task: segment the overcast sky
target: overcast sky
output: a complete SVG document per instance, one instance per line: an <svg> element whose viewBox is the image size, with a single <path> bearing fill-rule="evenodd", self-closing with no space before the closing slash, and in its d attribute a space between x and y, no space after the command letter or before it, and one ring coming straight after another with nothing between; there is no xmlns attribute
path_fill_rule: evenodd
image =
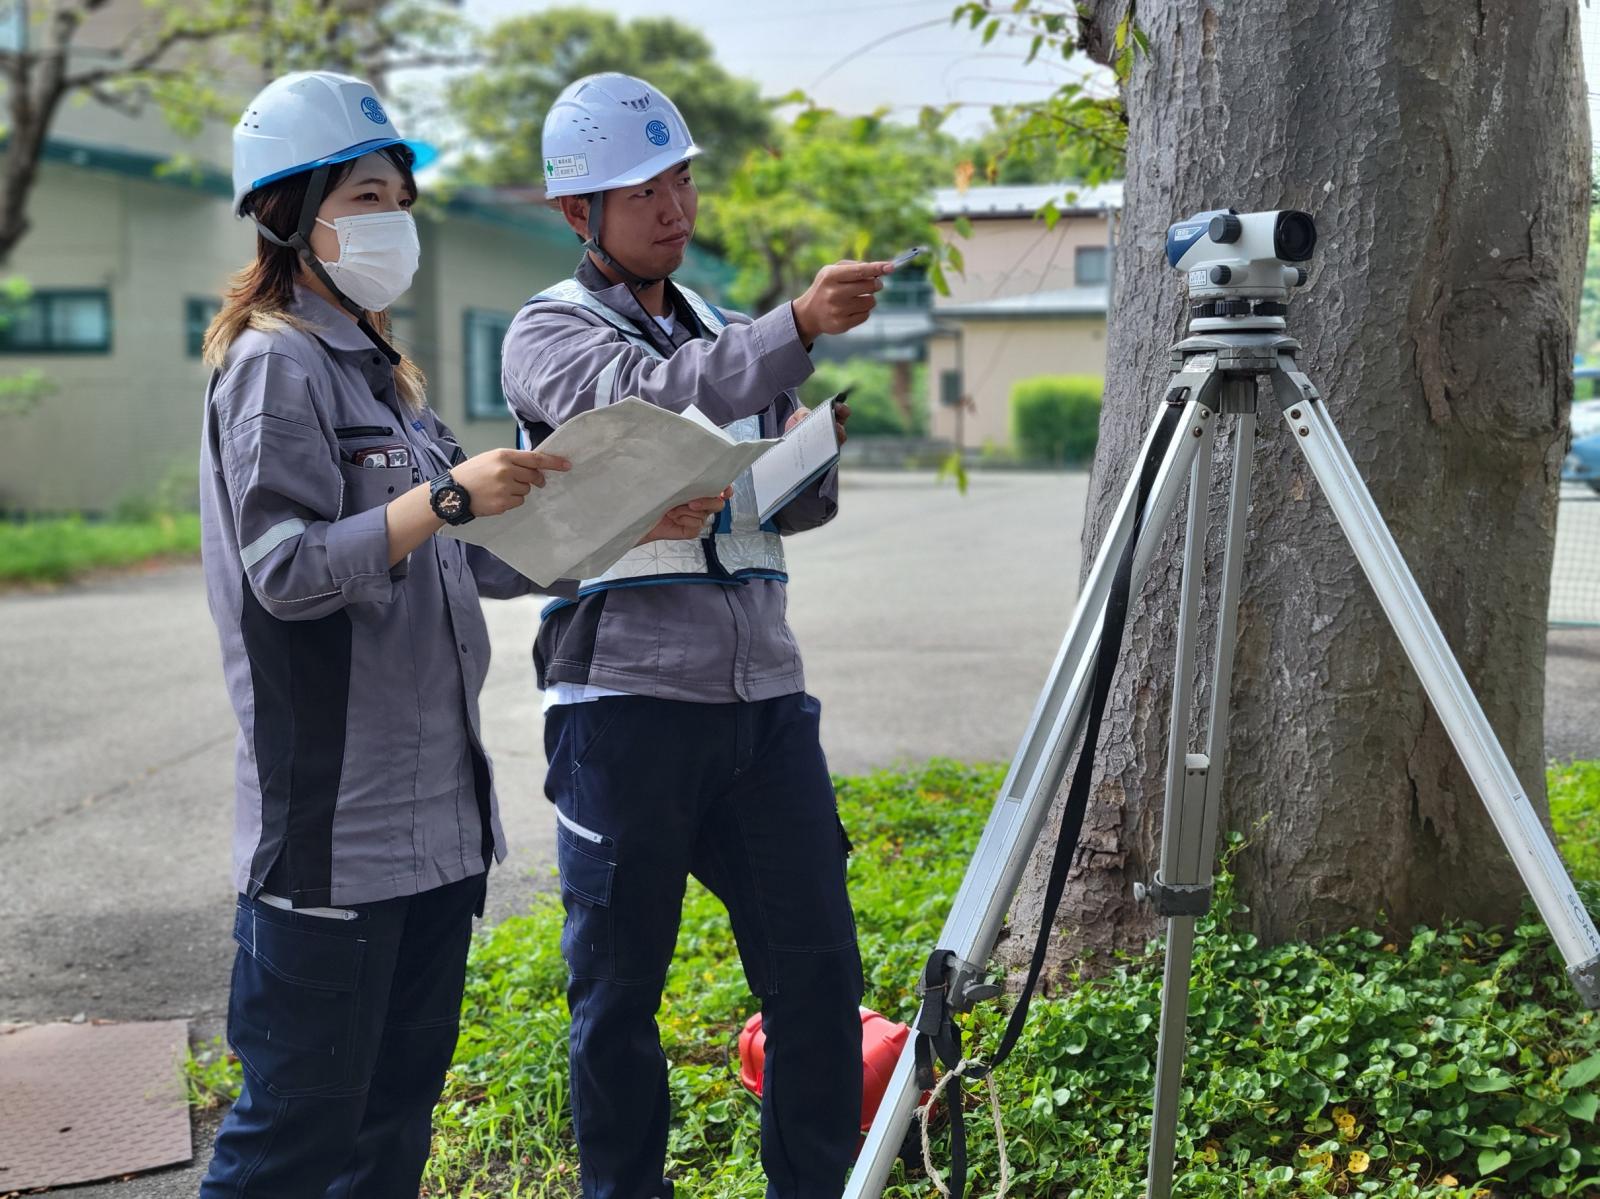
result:
<svg viewBox="0 0 1600 1199"><path fill-rule="evenodd" d="M951 132L974 133L987 123L988 105L1042 98L1068 77L1066 65L1041 59L1024 68L1028 37L1002 34L985 48L979 34L964 26L952 28L949 18L958 0L740 0L698 0L694 5L668 6L657 0L609 0L588 5L627 18L667 15L700 28L714 44L719 61L729 72L757 80L769 96L801 88L825 106L859 114L886 105L910 121L923 105L970 104L951 118ZM536 0L465 0L462 11L481 24L562 5Z"/></svg>

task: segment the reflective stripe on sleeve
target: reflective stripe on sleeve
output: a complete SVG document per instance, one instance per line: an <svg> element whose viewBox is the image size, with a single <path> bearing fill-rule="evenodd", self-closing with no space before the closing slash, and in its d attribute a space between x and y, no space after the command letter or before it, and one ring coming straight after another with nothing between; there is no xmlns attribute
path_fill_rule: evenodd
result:
<svg viewBox="0 0 1600 1199"><path fill-rule="evenodd" d="M251 568L285 541L303 532L307 527L307 522L298 518L290 518L272 527L250 544L241 548L240 554L243 565L246 569Z"/></svg>

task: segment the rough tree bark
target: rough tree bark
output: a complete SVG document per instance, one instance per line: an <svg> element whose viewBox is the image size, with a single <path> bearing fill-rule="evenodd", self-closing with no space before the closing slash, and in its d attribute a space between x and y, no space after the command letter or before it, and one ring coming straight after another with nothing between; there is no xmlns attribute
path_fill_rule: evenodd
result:
<svg viewBox="0 0 1600 1199"><path fill-rule="evenodd" d="M1144 0L1133 18L1150 39L1127 81L1128 173L1101 435L1084 535L1086 564L1098 547L1169 368L1167 346L1182 333L1186 302L1162 252L1167 224L1195 210L1301 208L1315 213L1321 237L1308 285L1291 305L1290 330L1352 453L1529 793L1542 808L1545 621L1560 464L1566 443L1574 327L1585 248L1590 148L1575 0L1294 0L1284 5ZM1402 928L1448 915L1498 922L1513 918L1524 892L1482 805L1271 402L1260 420L1240 619L1222 827L1250 834L1234 865L1255 931L1271 940L1306 936L1359 923ZM1060 956L1140 946L1157 927L1131 886L1152 874L1157 855L1179 577L1180 513L1131 616L1128 649L1102 735L1101 769L1060 927ZM1083 42L1104 62L1130 0L1089 0ZM1046 863L1036 853L1012 915L1018 932L1037 930ZM1202 636L1202 672L1210 662L1210 625ZM1213 491L1213 555L1222 496ZM1218 471L1232 454L1225 437L1218 442Z"/></svg>

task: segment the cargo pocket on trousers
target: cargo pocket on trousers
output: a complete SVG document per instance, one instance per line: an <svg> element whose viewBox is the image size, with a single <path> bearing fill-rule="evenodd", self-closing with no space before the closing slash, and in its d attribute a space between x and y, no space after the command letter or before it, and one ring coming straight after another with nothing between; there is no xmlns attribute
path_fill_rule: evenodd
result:
<svg viewBox="0 0 1600 1199"><path fill-rule="evenodd" d="M331 935L303 927L292 915L264 917L245 901L239 902L233 936L239 947L234 966L228 1018L228 1038L239 1058L276 1095L284 1098L342 1091L364 1084L354 1077L357 994L366 944L360 937Z"/></svg>
<svg viewBox="0 0 1600 1199"><path fill-rule="evenodd" d="M566 915L561 940L562 955L573 978L610 979L614 975L611 897L616 865L600 855L602 846L586 847L563 826L558 831L558 870L563 903Z"/></svg>

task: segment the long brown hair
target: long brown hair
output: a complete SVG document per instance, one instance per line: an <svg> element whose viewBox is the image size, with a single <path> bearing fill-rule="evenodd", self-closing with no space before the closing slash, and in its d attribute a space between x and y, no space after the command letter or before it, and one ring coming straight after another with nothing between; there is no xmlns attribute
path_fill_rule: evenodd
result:
<svg viewBox="0 0 1600 1199"><path fill-rule="evenodd" d="M303 269L297 250L271 242L258 232L255 259L232 277L222 307L212 321L203 338L203 360L214 368L221 368L231 345L245 329L306 328L288 310ZM312 173L302 172L260 187L246 196L243 207L276 235L287 240L297 226ZM394 369L397 396L409 410L420 411L425 401L425 377L419 367L407 356ZM408 147L396 145L379 151L399 169L405 188L414 199L418 193L412 171L412 154ZM328 177L327 191L340 187L354 169L355 159L334 166ZM391 324L388 313L367 313L369 323L387 341Z"/></svg>

